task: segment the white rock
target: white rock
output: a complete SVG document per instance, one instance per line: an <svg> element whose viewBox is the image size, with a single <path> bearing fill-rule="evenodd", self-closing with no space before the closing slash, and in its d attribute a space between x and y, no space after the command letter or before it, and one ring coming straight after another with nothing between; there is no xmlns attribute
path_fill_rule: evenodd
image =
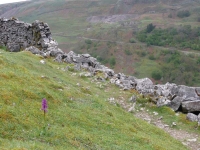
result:
<svg viewBox="0 0 200 150"><path fill-rule="evenodd" d="M136 111L135 110L135 103L133 103L132 107L129 108L128 112Z"/></svg>
<svg viewBox="0 0 200 150"><path fill-rule="evenodd" d="M43 60L40 60L41 65L42 64L43 64L47 63Z"/></svg>
<svg viewBox="0 0 200 150"><path fill-rule="evenodd" d="M175 126L178 125L174 122L172 122L172 126Z"/></svg>
<svg viewBox="0 0 200 150"><path fill-rule="evenodd" d="M145 118L143 119L149 123L151 123L151 119L147 118Z"/></svg>
<svg viewBox="0 0 200 150"><path fill-rule="evenodd" d="M145 108L140 108L141 111L145 110L143 109Z"/></svg>
<svg viewBox="0 0 200 150"><path fill-rule="evenodd" d="M158 114L157 112L153 112L153 113L156 117Z"/></svg>
<svg viewBox="0 0 200 150"><path fill-rule="evenodd" d="M198 140L195 138L193 139L187 139L188 142L196 142Z"/></svg>

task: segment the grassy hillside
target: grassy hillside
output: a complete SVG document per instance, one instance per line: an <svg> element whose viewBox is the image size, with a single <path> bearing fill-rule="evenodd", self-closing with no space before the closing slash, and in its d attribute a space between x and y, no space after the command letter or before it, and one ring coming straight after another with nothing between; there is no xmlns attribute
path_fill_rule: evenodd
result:
<svg viewBox="0 0 200 150"><path fill-rule="evenodd" d="M0 82L1 86L0 97L0 149L5 150L36 150L34 149L42 150L46 149L50 150L95 149L116 149L155 150L162 150L187 149L181 143L173 139L169 135L149 124L136 118L130 113L125 112L119 105L113 105L108 102L108 98L113 97L116 99L122 98L127 99L134 93L130 91L123 92L113 85L110 85L107 81L99 84L92 82L93 78L84 78L79 76L79 72L63 71L67 64L57 64L50 58L45 60L46 64L40 64L41 57L33 55L29 52L11 53L0 50ZM43 112L40 110L41 106L41 99L46 98L48 102L48 111L46 115L46 120L44 120Z"/></svg>
<svg viewBox="0 0 200 150"><path fill-rule="evenodd" d="M199 62L199 51L193 51L199 48L198 35L195 39L194 43L187 40L189 36L181 33L172 38L171 36L166 36L164 32L162 38L156 34L156 37L149 33L146 43L141 43L136 37L137 33L142 30L145 30L148 24L153 23L159 31L164 31L172 27L178 30L188 25L192 30L199 26L200 3L199 0L192 1L186 0L178 0L174 1L170 0L153 0L149 1L139 0L97 0L93 1L89 0L82 1L78 0L70 1L72 0L34 0L29 3L14 7L11 9L4 9L4 5L0 6L1 17L10 17L14 16L19 18L19 19L30 23L36 20L40 20L48 23L51 29L53 36L58 42L61 49L67 52L72 50L78 53L89 53L98 59L107 66L111 67L117 72L122 72L126 74L133 75L139 78L146 77L153 79L152 74L156 69L161 73L162 77L154 82L159 83L173 82L177 84L185 84L191 86L200 86L200 78L198 75L200 69ZM180 52L181 56L178 66L171 61L167 59L173 57L172 51ZM190 12L190 16L181 18L177 16L178 12L182 11L187 10ZM181 51L186 52L192 52L192 55L183 56ZM193 69L188 68L188 62L192 62ZM160 47L150 45L157 41L157 42ZM92 40L91 44L87 44L87 40ZM186 37L182 43L178 42ZM91 18L97 16L96 20ZM163 50L168 51L163 53ZM192 32L191 35L196 34ZM176 42L173 42L175 38ZM164 48L160 46L165 46Z"/></svg>

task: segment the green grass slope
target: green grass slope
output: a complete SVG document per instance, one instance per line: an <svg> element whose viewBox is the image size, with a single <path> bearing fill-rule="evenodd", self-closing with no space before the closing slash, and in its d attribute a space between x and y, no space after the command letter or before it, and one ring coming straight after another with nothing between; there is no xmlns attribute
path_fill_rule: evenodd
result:
<svg viewBox="0 0 200 150"><path fill-rule="evenodd" d="M120 106L111 104L107 101L109 97L113 97L117 99L121 97L128 99L133 93L129 91L123 92L113 85L110 85L107 81L103 83L101 87L94 82L92 83L93 78L84 78L79 76L79 72L63 71L67 64L60 64L56 63L50 58L45 60L46 64L40 64L41 57L33 55L28 52L11 53L0 50L0 83L1 87L0 96L0 149L3 150L51 150L94 149L135 150L162 150L187 149L181 143L175 140L163 131L136 118L130 113L123 110ZM48 111L46 116L46 120L44 120L43 112L40 110L42 98L46 98L48 102Z"/></svg>

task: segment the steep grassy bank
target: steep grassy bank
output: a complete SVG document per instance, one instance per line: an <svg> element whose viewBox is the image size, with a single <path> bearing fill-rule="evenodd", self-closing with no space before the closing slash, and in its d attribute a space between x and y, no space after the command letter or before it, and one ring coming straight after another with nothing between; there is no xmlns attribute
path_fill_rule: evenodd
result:
<svg viewBox="0 0 200 150"><path fill-rule="evenodd" d="M136 118L130 113L125 112L119 105L113 105L108 102L108 98L113 97L116 99L122 98L127 99L134 93L120 91L117 87L110 85L107 81L102 83L91 82L94 78L84 78L79 76L79 72L63 71L67 64L57 64L50 58L45 60L46 64L40 64L41 57L35 56L28 52L11 53L0 50L0 83L1 87L0 96L0 149L4 150L37 149L60 150L71 149L136 149L145 149L159 150L186 149L181 143L175 140L159 129ZM42 98L47 98L49 107L45 122L42 110L40 110Z"/></svg>

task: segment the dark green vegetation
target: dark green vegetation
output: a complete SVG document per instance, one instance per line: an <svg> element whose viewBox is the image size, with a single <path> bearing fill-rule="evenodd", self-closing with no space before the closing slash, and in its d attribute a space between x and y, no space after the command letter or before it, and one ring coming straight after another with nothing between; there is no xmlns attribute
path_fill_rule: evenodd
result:
<svg viewBox="0 0 200 150"><path fill-rule="evenodd" d="M147 29L140 31L137 35L138 40L139 40L148 44L146 45L148 45L167 46L180 48L183 49L189 48L195 50L199 50L200 52L200 38L199 40L200 34L200 27L191 28L191 25L188 25L180 26L176 28L172 27L165 29L158 28L154 29L152 24L147 25Z"/></svg>
<svg viewBox="0 0 200 150"><path fill-rule="evenodd" d="M179 11L177 14L177 16L181 18L188 17L191 15L189 11L187 10L181 10L183 11Z"/></svg>
<svg viewBox="0 0 200 150"><path fill-rule="evenodd" d="M59 64L54 62L49 58L45 60L47 64L41 64L39 60L43 59L28 52L12 53L6 52L1 50L0 59L0 80L1 88L0 95L1 99L0 104L0 149L5 150L16 150L20 149L37 150L49 149L47 150L100 149L114 149L151 150L162 150L187 149L181 143L175 140L163 131L145 122L135 118L132 114L125 111L118 105L113 105L108 102L108 98L113 97L116 99L123 97L127 99L134 93L130 91L120 92L118 88L108 83L108 81L102 83L101 89L97 83L91 83L92 78L83 78L79 76L79 72L63 71L67 64ZM46 116L46 122L44 122L43 113L40 109L42 97L48 99L48 112ZM45 125L45 131L43 128Z"/></svg>

